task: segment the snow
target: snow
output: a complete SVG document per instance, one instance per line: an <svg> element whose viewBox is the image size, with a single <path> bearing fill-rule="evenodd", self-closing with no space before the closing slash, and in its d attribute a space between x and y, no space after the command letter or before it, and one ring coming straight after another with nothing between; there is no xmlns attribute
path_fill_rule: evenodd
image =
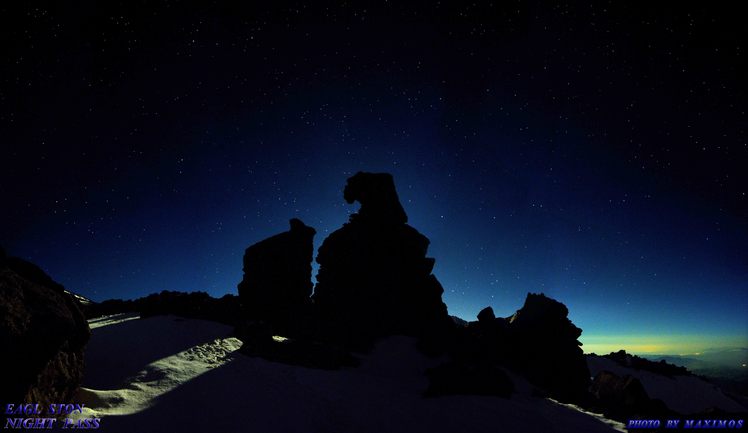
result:
<svg viewBox="0 0 748 433"><path fill-rule="evenodd" d="M606 370L622 377L628 375L638 378L650 398L656 398L661 400L671 409L685 415L699 413L711 408L718 408L728 412L745 412L746 408L727 396L716 386L695 376L680 376L668 377L647 371L634 369L622 366L614 361L603 357L588 355L587 359L589 368L593 377L601 371Z"/></svg>
<svg viewBox="0 0 748 433"><path fill-rule="evenodd" d="M102 417L100 432L165 432L220 431L225 433L250 431L265 432L456 432L609 432L623 429L599 416L532 395L532 386L512 374L518 391L509 399L475 396L421 397L427 385L423 369L441 362L419 354L411 337L393 337L382 341L357 367L333 371L312 369L272 362L239 354L240 341L230 336L230 327L212 322L164 316L116 322L95 328L87 350L87 364L91 369L76 402L87 405L81 418Z"/></svg>
<svg viewBox="0 0 748 433"><path fill-rule="evenodd" d="M95 329L97 328L120 323L130 320L140 319L139 313L120 313L122 314L117 314L99 317L88 321L90 329Z"/></svg>
<svg viewBox="0 0 748 433"><path fill-rule="evenodd" d="M76 299L82 304L84 305L88 305L92 303L92 301L80 295L71 292L67 290L64 290L65 293L69 295L74 297Z"/></svg>

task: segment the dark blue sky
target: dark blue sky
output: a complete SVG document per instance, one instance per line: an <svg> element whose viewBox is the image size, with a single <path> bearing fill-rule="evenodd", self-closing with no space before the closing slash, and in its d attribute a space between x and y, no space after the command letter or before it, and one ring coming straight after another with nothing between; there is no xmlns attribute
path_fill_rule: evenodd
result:
<svg viewBox="0 0 748 433"><path fill-rule="evenodd" d="M286 229L294 216L317 229L316 247L356 209L341 199L346 178L359 170L392 172L411 224L431 239L430 252L451 313L471 320L482 307L491 304L499 315L508 315L521 306L527 291L544 292L568 305L572 320L584 330L585 349L686 353L711 346L748 345L748 203L745 32L734 11L709 7L641 10L625 5L543 7L527 4L446 7L433 5L319 9L299 4L263 9L259 6L96 4L91 1L66 10L59 7L1 11L3 40L12 42L3 57L0 115L3 199L1 243L9 253L35 261L65 286L95 300L139 297L159 290L204 290L214 295L236 292L245 247Z"/></svg>

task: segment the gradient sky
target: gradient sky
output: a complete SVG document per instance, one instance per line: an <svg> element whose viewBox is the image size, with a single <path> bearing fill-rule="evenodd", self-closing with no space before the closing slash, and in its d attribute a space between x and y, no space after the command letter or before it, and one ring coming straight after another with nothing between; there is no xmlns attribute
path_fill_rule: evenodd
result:
<svg viewBox="0 0 748 433"><path fill-rule="evenodd" d="M411 224L432 240L430 250L450 313L470 320L487 304L506 317L521 306L527 291L542 292L568 305L572 321L583 330L584 350L602 352L624 348L636 353L692 353L709 347L748 346L748 158L745 31L738 12L719 5L637 8L624 4L542 6L513 2L449 7L435 3L318 9L310 5L269 5L106 4L91 1L49 8L1 4L0 26L5 47L0 70L0 177L3 200L0 242L10 254L30 259L71 290L96 300L139 297L159 290L203 290L217 296L236 292L245 247L286 229L293 216L316 228L315 247L357 209L341 199L346 178L360 170L392 173Z"/></svg>

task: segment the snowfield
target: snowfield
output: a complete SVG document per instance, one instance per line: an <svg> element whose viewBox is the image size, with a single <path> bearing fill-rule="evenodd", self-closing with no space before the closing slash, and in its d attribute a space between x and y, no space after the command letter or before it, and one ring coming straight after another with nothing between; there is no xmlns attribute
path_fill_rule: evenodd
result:
<svg viewBox="0 0 748 433"><path fill-rule="evenodd" d="M87 349L87 374L76 403L85 403L84 418L100 417L102 432L315 432L431 432L590 432L625 431L621 424L553 401L532 396L532 386L512 374L517 391L511 398L460 396L425 398L421 395L428 385L423 370L440 362L420 355L410 337L393 337L383 341L363 359L360 367L331 371L280 364L237 353L242 341L230 336L231 327L213 322L161 316L144 319L119 320L111 317L104 320L107 324L95 328Z"/></svg>

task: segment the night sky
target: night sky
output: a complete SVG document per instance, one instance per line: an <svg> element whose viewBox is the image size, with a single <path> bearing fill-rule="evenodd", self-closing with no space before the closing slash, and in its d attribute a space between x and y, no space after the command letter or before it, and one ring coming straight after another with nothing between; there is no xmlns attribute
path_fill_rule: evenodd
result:
<svg viewBox="0 0 748 433"><path fill-rule="evenodd" d="M346 2L335 8L273 2L240 5L89 1L45 7L0 5L0 139L1 243L8 253L35 262L66 287L92 299L132 298L163 290L206 291L215 296L234 292L242 274L242 254L248 245L287 229L293 216L316 228L315 248L357 208L341 198L346 179L359 170L392 173L411 225L431 239L430 250L450 313L471 320L487 304L504 317L519 309L527 292L544 292L566 304L589 352L625 348L636 353L690 353L711 347L748 346L748 165L746 32L741 13L710 1L697 6L651 4L640 10L624 2L550 6L510 2L448 6L435 2L406 6L392 2L366 8Z"/></svg>

